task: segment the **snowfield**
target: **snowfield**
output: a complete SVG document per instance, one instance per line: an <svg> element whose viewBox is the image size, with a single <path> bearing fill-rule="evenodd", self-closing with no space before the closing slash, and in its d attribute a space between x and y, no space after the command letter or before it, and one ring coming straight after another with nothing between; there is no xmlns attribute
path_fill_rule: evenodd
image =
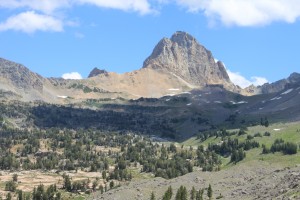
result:
<svg viewBox="0 0 300 200"><path fill-rule="evenodd" d="M293 91L295 89L290 89L286 91L281 94L281 95L285 95Z"/></svg>
<svg viewBox="0 0 300 200"><path fill-rule="evenodd" d="M279 100L283 97L275 97L271 99L270 100L270 101Z"/></svg>
<svg viewBox="0 0 300 200"><path fill-rule="evenodd" d="M58 99L59 98L65 99L69 97L67 96L63 96L57 95Z"/></svg>

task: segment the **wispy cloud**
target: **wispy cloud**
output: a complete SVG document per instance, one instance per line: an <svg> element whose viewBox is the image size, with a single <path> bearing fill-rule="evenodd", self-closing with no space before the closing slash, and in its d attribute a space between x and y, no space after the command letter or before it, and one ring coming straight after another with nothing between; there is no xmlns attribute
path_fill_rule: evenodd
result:
<svg viewBox="0 0 300 200"><path fill-rule="evenodd" d="M150 1L146 0L102 0L77 0L78 3L84 4L88 4L97 6L103 8L117 9L125 11L132 11L137 12L143 15L146 14L148 14L154 12L154 11L151 7Z"/></svg>
<svg viewBox="0 0 300 200"><path fill-rule="evenodd" d="M216 24L220 23L226 26L262 26L277 22L293 23L300 18L300 5L299 0L0 0L0 8L5 8L19 12L22 10L22 12L10 17L5 21L1 23L1 30L17 30L29 33L37 31L61 31L64 26L69 26L70 22L65 10L84 5L89 5L107 9L115 9L127 12L134 12L142 15L151 14L156 14L163 7L169 4L175 4L186 9L187 12L198 13L203 13L208 19L210 24ZM35 19L35 23L38 21L39 25L27 22L29 17ZM22 23L24 22L32 28L26 29ZM12 23L21 25L21 28L11 25Z"/></svg>
<svg viewBox="0 0 300 200"><path fill-rule="evenodd" d="M78 79L82 79L82 77L80 73L76 72L72 72L70 73L66 73L62 75L62 78L65 79L76 79L74 80Z"/></svg>
<svg viewBox="0 0 300 200"><path fill-rule="evenodd" d="M5 8L13 9L22 8L38 11L49 14L54 12L59 9L71 6L71 0L0 0L0 7Z"/></svg>
<svg viewBox="0 0 300 200"><path fill-rule="evenodd" d="M273 22L280 21L289 23L293 23L299 18L300 14L300 5L299 0L200 0L176 0L177 4L186 8L191 12L202 12L209 18L210 22L214 23L219 22L227 26L261 26L269 24Z"/></svg>
<svg viewBox="0 0 300 200"><path fill-rule="evenodd" d="M63 31L63 22L58 19L55 19L54 17L42 14L38 14L33 11L27 11L14 16L9 17L5 22L0 23L0 31L5 31L10 30L21 31L27 33L33 33L37 31L48 31L59 32Z"/></svg>
<svg viewBox="0 0 300 200"><path fill-rule="evenodd" d="M245 88L251 85L260 86L258 85L263 85L263 84L268 82L268 80L266 78L262 77L254 76L249 79L251 80L249 80L243 76L238 72L233 72L227 69L227 72L232 82L236 85L240 86L241 88Z"/></svg>

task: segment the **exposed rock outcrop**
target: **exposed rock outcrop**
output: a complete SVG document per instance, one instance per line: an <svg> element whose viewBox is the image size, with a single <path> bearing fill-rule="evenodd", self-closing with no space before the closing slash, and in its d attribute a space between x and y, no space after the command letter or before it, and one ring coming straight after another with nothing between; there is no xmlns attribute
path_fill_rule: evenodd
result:
<svg viewBox="0 0 300 200"><path fill-rule="evenodd" d="M101 70L97 68L94 68L90 73L88 77L89 78L97 76L101 74L108 75L108 72L105 70Z"/></svg>
<svg viewBox="0 0 300 200"><path fill-rule="evenodd" d="M157 44L150 57L147 58L144 63L143 68L149 68L166 72L170 73L181 78L191 84L197 86L204 86L212 84L220 84L233 87L228 75L224 66L220 61L216 63L212 53L203 46L199 44L197 40L189 34L184 32L176 32L170 39L166 38L163 39Z"/></svg>
<svg viewBox="0 0 300 200"><path fill-rule="evenodd" d="M300 74L298 73L292 73L287 79L283 79L275 82L273 83L267 83L259 87L258 87L261 91L261 93L266 94L270 93L274 93L279 92L283 90L294 86L295 84L296 86L300 85Z"/></svg>

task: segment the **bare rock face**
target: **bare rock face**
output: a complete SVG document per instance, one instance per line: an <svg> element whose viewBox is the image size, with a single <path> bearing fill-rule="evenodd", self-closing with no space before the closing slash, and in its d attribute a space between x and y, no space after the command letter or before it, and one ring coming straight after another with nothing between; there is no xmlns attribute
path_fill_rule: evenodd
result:
<svg viewBox="0 0 300 200"><path fill-rule="evenodd" d="M108 75L108 72L105 70L101 70L97 68L94 68L90 73L88 77L89 78L97 76L101 74Z"/></svg>
<svg viewBox="0 0 300 200"><path fill-rule="evenodd" d="M187 33L183 32L176 32L170 39L166 38L162 39L157 45L153 51L152 55L146 59L144 63L143 68L149 68L166 72L170 73L181 78L191 84L197 86L204 86L212 84L233 85L230 80L225 68L221 61L216 63L212 53L203 46L198 43L196 39Z"/></svg>
<svg viewBox="0 0 300 200"><path fill-rule="evenodd" d="M29 69L22 65L0 58L0 82L11 85L19 89L28 90L34 89L40 92L44 91L43 90L43 82L44 78L41 76L37 74L30 71Z"/></svg>
<svg viewBox="0 0 300 200"><path fill-rule="evenodd" d="M300 85L300 74L298 73L292 73L287 79L283 79L270 84L271 83L267 83L258 88L261 89L261 93L266 94L270 93L274 93L279 92L290 87L293 87L293 85Z"/></svg>

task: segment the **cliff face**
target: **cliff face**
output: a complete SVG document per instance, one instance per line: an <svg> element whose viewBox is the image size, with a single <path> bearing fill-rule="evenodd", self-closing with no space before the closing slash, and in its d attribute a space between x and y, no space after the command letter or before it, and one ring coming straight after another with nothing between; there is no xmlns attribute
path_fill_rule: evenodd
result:
<svg viewBox="0 0 300 200"><path fill-rule="evenodd" d="M143 68L149 68L166 72L170 73L181 78L191 84L197 86L204 86L208 84L212 84L233 85L231 82L224 66L220 61L216 63L212 53L203 46L198 43L196 39L187 33L183 32L176 32L170 39L166 38L162 39L156 46L151 55L146 59L144 63Z"/></svg>

